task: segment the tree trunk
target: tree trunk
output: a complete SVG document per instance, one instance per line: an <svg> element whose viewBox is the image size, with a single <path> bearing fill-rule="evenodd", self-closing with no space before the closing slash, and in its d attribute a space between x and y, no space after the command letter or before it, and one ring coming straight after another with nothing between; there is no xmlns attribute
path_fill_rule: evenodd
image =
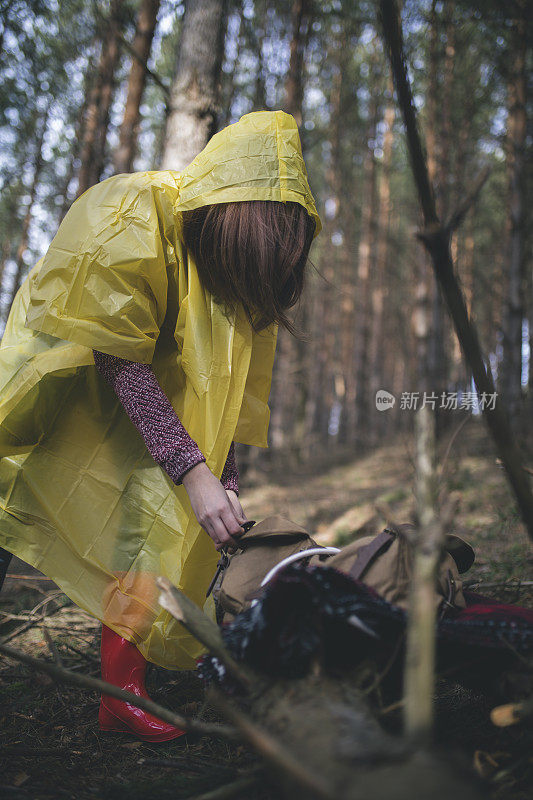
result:
<svg viewBox="0 0 533 800"><path fill-rule="evenodd" d="M108 21L102 43L98 67L86 106L85 118L82 123L83 136L80 151L80 166L78 176L77 198L91 186L98 182L102 173L109 120L109 114L114 88L114 78L119 56L120 17L123 0L113 0Z"/></svg>
<svg viewBox="0 0 533 800"><path fill-rule="evenodd" d="M87 117L88 105L91 98L91 94L90 89L91 81L90 77L94 67L92 55L88 60L84 76L83 86L84 90L83 95L83 103L78 113L75 125L75 131L70 151L69 162L66 174L61 184L58 194L62 199L61 207L59 212L57 225L60 224L67 212L72 202L69 196L69 188L75 176L76 170L76 163L81 154L82 145L85 135L85 125Z"/></svg>
<svg viewBox="0 0 533 800"><path fill-rule="evenodd" d="M289 69L286 80L284 110L293 115L299 127L302 123L303 87L304 57L310 26L310 5L309 0L294 0L291 13L292 35L290 47L290 58Z"/></svg>
<svg viewBox="0 0 533 800"><path fill-rule="evenodd" d="M129 76L126 102L119 137L119 143L114 155L114 169L116 173L131 172L136 153L141 103L146 81L146 69L150 54L161 0L142 0L139 8L133 45L132 61Z"/></svg>
<svg viewBox="0 0 533 800"><path fill-rule="evenodd" d="M186 5L174 81L171 90L170 111L167 121L164 150L161 165L162 169L180 170L187 166L202 149L217 129L219 112L218 104L220 76L223 54L224 36L227 13L227 0L189 0Z"/></svg>
<svg viewBox="0 0 533 800"><path fill-rule="evenodd" d="M113 0L110 9L109 21L103 46L101 65L101 84L98 114L98 120L93 151L92 169L90 176L91 185L98 183L103 173L105 163L107 139L110 117L110 111L115 89L115 74L118 66L120 54L121 14L124 0Z"/></svg>
<svg viewBox="0 0 533 800"><path fill-rule="evenodd" d="M28 245L30 228L34 203L41 174L44 163L43 156L43 145L48 124L48 120L51 104L51 102L46 109L39 123L33 168L32 181L29 195L29 199L22 225L19 244L17 249L16 260L16 269L8 307L5 316L7 317L9 310L20 287L25 269L25 265L24 256Z"/></svg>
<svg viewBox="0 0 533 800"><path fill-rule="evenodd" d="M526 110L527 75L526 60L527 34L526 1L522 0L519 5L520 15L514 22L512 41L513 48L511 77L509 82L507 135L509 174L508 216L508 269L507 300L504 315L504 356L502 366L502 390L513 429L518 432L520 425L522 365L522 329L525 315L524 302L524 235L525 187L524 183L526 132L527 125Z"/></svg>
<svg viewBox="0 0 533 800"><path fill-rule="evenodd" d="M363 166L363 181L361 194L363 201L361 216L361 229L358 250L357 279L357 308L353 360L356 393L355 406L347 409L353 421L349 419L352 441L362 442L368 438L369 408L369 347L371 318L371 307L372 265L376 231L375 227L377 194L376 189L376 161L374 155L374 145L378 120L377 79L376 73L376 83L369 88L373 96L370 102L368 125L365 139L367 143ZM377 64L373 70L377 73Z"/></svg>
<svg viewBox="0 0 533 800"><path fill-rule="evenodd" d="M222 127L229 125L232 117L232 108L237 86L236 83L236 75L237 67L240 63L245 42L245 24L246 20L243 16L242 2L239 2L237 7L233 10L238 14L238 26L236 30L233 34L235 41L235 54L231 64L231 69L223 72L223 78L220 89L222 106L223 106L220 117ZM230 26L231 14L228 19L228 32Z"/></svg>
<svg viewBox="0 0 533 800"><path fill-rule="evenodd" d="M292 421L298 400L299 390L297 374L300 362L296 343L292 335L283 327L279 332L271 419L272 443L274 448L280 449L292 444L294 439ZM304 86L303 75L305 46L310 20L307 9L307 0L294 0L292 15L293 22L289 70L286 78L284 110L293 115L297 123L301 126Z"/></svg>
<svg viewBox="0 0 533 800"><path fill-rule="evenodd" d="M266 90L265 79L265 66L263 53L263 49L265 34L265 17L263 14L259 26L256 25L252 32L254 48L256 54L257 62L256 75L254 85L254 93L252 110L255 111L267 110Z"/></svg>
<svg viewBox="0 0 533 800"><path fill-rule="evenodd" d="M372 293L372 314L370 344L370 375L371 397L375 397L377 391L381 388L387 388L383 366L385 334L384 325L384 311L386 296L388 259L389 251L389 222L391 206L390 197L390 184L395 112L392 78L388 86L388 100L384 115L384 130L383 154L379 179L376 242L375 277ZM379 435L383 432L381 426L385 422L384 415L380 414L376 420L380 428L370 434Z"/></svg>

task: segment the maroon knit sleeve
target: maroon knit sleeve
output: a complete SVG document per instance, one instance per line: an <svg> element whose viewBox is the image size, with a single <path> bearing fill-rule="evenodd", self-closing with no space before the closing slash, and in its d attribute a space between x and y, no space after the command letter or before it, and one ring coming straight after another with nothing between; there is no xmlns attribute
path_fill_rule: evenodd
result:
<svg viewBox="0 0 533 800"><path fill-rule="evenodd" d="M150 365L126 360L93 350L95 364L99 372L109 382L128 415L142 436L152 457L165 471L174 483L179 485L185 473L194 466L206 460L197 444L189 435L160 386L152 370Z"/></svg>
<svg viewBox="0 0 533 800"><path fill-rule="evenodd" d="M112 387L128 415L141 434L152 457L165 471L174 483L179 485L188 469L206 460L197 444L187 432L155 377L150 365L126 360L93 350L95 364L98 370ZM226 489L233 489L238 495L238 474L232 442L221 478L222 483Z"/></svg>
<svg viewBox="0 0 533 800"><path fill-rule="evenodd" d="M237 495L239 494L238 481L239 475L235 457L235 446L233 441L230 447L221 478L221 481L225 489L232 489Z"/></svg>

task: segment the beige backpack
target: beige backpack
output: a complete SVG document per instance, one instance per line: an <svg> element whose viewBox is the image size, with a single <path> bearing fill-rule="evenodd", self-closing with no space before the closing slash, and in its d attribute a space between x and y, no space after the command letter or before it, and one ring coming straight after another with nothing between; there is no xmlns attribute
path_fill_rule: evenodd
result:
<svg viewBox="0 0 533 800"><path fill-rule="evenodd" d="M409 601L409 589L412 578L414 554L413 539L415 532L415 527L409 523L395 526L390 526L377 535L362 537L343 548L335 555L327 560L326 565L337 569L373 588L376 592L390 603L406 609ZM475 556L471 546L455 535L447 535L444 549L436 575L436 602L442 613L452 608L464 608L466 604L463 594L460 573L466 572L473 563Z"/></svg>
<svg viewBox="0 0 533 800"><path fill-rule="evenodd" d="M272 516L256 524L238 539L239 548L234 555L222 555L216 577L212 584L219 609L219 618L226 622L250 606L262 587L282 568L291 562L309 559L309 564L335 568L368 585L390 603L406 608L413 565L412 538L415 528L409 524L390 526L377 535L363 537L343 548L319 547L304 528L289 520L279 516ZM474 552L468 544L455 535L448 535L443 556L437 574L437 601L443 615L449 608L463 608L465 604L459 573L465 572L474 562Z"/></svg>
<svg viewBox="0 0 533 800"><path fill-rule="evenodd" d="M253 599L257 596L263 579L268 576L269 572L286 559L304 550L312 549L321 550L305 529L288 519L278 516L271 516L256 524L238 539L239 550L232 555L222 555L219 565L220 577L214 585L213 593L218 603L220 610L224 612L223 622L230 620L236 615L250 606Z"/></svg>

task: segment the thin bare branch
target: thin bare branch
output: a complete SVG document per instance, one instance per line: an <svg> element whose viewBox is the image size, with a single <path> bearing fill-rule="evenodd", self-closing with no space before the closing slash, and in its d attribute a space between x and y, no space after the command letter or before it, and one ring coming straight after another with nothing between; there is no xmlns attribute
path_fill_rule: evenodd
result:
<svg viewBox="0 0 533 800"><path fill-rule="evenodd" d="M244 686L248 687L258 680L253 678L249 670L235 661L226 647L221 634L220 628L207 617L199 607L182 592L171 584L166 578L159 577L156 582L162 591L159 600L160 604L176 619L202 644L206 647L211 654L219 659L226 667L229 673Z"/></svg>
<svg viewBox="0 0 533 800"><path fill-rule="evenodd" d="M97 691L126 702L156 716L160 719L178 727L188 732L234 740L239 738L236 730L228 726L194 720L175 713L170 710L147 698L141 697L99 679L79 674L33 657L4 645L0 645L0 653L8 657L21 662L35 670L43 672L61 683Z"/></svg>
<svg viewBox="0 0 533 800"><path fill-rule="evenodd" d="M491 173L491 167L487 165L480 173L476 179L470 192L468 192L462 201L451 215L449 219L444 225L450 234L458 228L462 223L467 213L476 201Z"/></svg>

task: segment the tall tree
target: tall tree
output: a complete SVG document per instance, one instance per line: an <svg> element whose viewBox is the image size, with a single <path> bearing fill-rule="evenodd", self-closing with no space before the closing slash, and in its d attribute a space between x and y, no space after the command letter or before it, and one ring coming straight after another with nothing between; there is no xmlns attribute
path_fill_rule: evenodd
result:
<svg viewBox="0 0 533 800"><path fill-rule="evenodd" d="M392 80L390 78L386 97L387 101L383 118L383 139L381 167L378 179L376 231L375 274L372 291L371 308L371 326L369 362L371 397L375 397L376 392L387 383L383 366L385 345L385 304L387 297L387 273L389 262L389 228L391 209L391 174L395 111ZM378 423L385 422L385 416L381 414L378 418Z"/></svg>
<svg viewBox="0 0 533 800"><path fill-rule="evenodd" d="M279 332L273 391L272 430L272 441L275 446L282 447L286 445L289 432L295 430L291 422L295 413L297 392L296 379L299 362L297 345L292 335L283 327ZM285 95L283 107L286 112L293 115L297 123L301 125L303 113L302 108L304 93L304 55L310 22L308 0L294 0L291 17L292 21L292 32L290 46L290 59L284 87Z"/></svg>
<svg viewBox="0 0 533 800"><path fill-rule="evenodd" d="M294 116L298 125L302 125L303 83L304 62L305 48L308 40L311 18L311 6L309 0L294 0L292 5L291 20L292 36L290 46L290 61L285 86L285 96L284 109Z"/></svg>
<svg viewBox="0 0 533 800"><path fill-rule="evenodd" d="M28 242L34 204L44 162L43 155L43 146L47 129L51 103L50 101L38 120L36 127L36 136L35 151L32 168L32 175L28 201L22 224L19 243L17 249L14 280L11 291L11 295L9 306L10 307L20 286L25 269L25 262L24 257L28 246Z"/></svg>
<svg viewBox="0 0 533 800"><path fill-rule="evenodd" d="M517 14L513 22L510 53L512 61L509 80L508 91L507 155L509 187L508 192L508 275L506 306L504 314L504 357L502 365L502 388L512 425L518 432L520 420L522 367L522 332L525 316L524 299L525 279L524 268L525 264L524 231L525 209L525 153L527 128L526 105L527 81L527 23L528 2L520 0L516 4Z"/></svg>
<svg viewBox="0 0 533 800"><path fill-rule="evenodd" d="M115 87L115 76L120 54L120 43L123 15L123 0L111 0L108 18L100 22L102 41L98 67L86 106L85 118L83 126L83 137L81 145L77 197L99 181L104 167L110 111Z"/></svg>
<svg viewBox="0 0 533 800"><path fill-rule="evenodd" d="M140 107L145 87L147 72L147 65L150 55L160 4L160 0L141 0L137 16L135 35L131 49L132 59L129 75L126 101L119 136L119 142L113 158L115 173L132 172L137 145L138 127L140 116Z"/></svg>
<svg viewBox="0 0 533 800"><path fill-rule="evenodd" d="M167 121L164 147L161 168L179 170L185 167L202 149L217 129L219 113L218 102L227 9L227 0L188 0L186 5L174 79L171 90L170 110Z"/></svg>

